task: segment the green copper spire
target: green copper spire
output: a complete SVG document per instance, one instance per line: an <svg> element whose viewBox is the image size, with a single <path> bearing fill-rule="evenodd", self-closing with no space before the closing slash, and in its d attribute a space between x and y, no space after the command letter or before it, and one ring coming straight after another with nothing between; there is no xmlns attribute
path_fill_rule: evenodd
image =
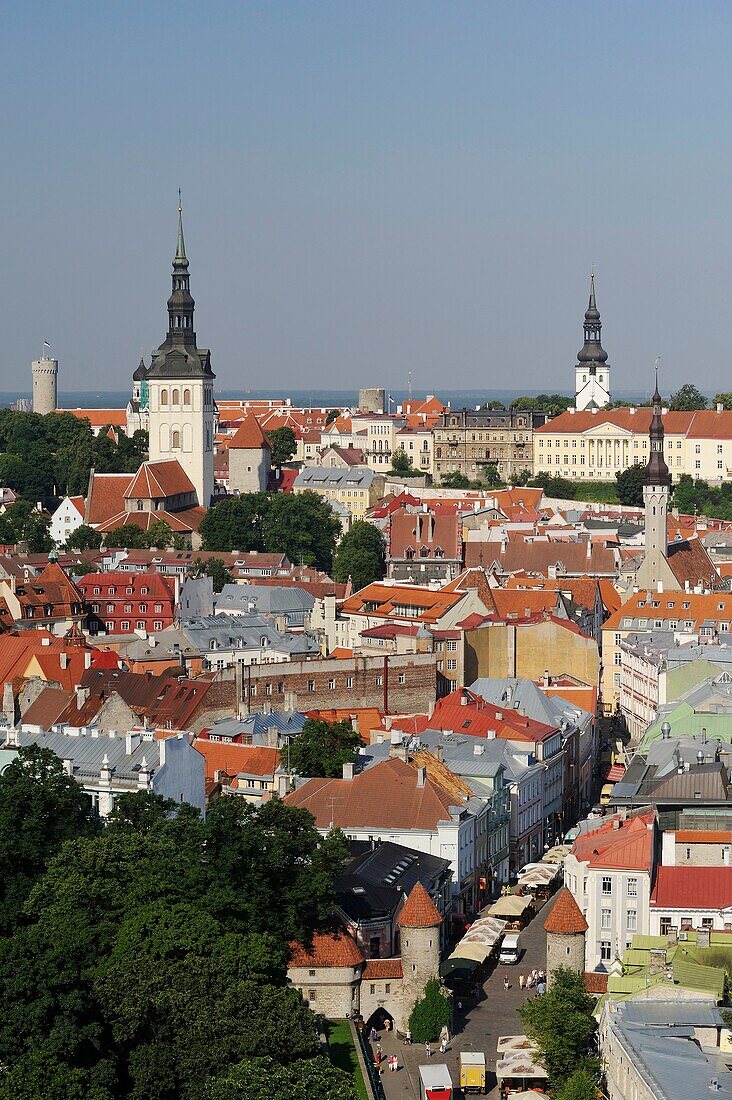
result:
<svg viewBox="0 0 732 1100"><path fill-rule="evenodd" d="M178 225L177 248L175 257L175 261L187 263L187 257L186 259L184 240L182 218L182 200L181 191L179 188Z"/></svg>

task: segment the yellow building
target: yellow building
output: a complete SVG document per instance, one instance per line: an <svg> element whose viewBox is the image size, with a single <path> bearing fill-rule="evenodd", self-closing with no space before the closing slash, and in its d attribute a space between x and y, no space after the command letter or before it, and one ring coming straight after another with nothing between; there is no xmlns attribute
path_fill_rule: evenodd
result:
<svg viewBox="0 0 732 1100"><path fill-rule="evenodd" d="M334 467L312 466L301 469L294 483L293 492L297 494L308 491L315 492L329 500L336 502L348 510L353 519L362 519L367 511L384 496L384 478L365 466L356 466L345 469Z"/></svg>

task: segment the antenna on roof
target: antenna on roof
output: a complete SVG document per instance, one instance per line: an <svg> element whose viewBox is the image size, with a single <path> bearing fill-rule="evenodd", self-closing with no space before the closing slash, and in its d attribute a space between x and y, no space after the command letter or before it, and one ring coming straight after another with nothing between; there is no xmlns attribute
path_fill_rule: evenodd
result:
<svg viewBox="0 0 732 1100"><path fill-rule="evenodd" d="M412 400L412 374L411 369L408 373L408 395L410 404Z"/></svg>

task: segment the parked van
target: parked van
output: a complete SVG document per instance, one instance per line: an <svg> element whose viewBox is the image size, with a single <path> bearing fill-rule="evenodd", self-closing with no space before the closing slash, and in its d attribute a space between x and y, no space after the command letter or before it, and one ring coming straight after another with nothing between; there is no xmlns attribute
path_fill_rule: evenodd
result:
<svg viewBox="0 0 732 1100"><path fill-rule="evenodd" d="M485 1054L481 1052L468 1052L464 1051L459 1053L459 1084L464 1094L471 1092L486 1093L486 1063Z"/></svg>
<svg viewBox="0 0 732 1100"><path fill-rule="evenodd" d="M614 787L614 783L607 783L602 787L600 797L600 805L604 807L609 805Z"/></svg>
<svg viewBox="0 0 732 1100"><path fill-rule="evenodd" d="M501 946L499 957L499 963L509 965L518 963L520 956L519 937L519 933L509 933L504 936Z"/></svg>

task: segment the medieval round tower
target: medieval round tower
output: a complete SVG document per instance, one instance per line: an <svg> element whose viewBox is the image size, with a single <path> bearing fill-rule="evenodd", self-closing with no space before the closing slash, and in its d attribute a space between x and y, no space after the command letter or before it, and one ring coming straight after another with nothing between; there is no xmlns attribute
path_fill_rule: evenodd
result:
<svg viewBox="0 0 732 1100"><path fill-rule="evenodd" d="M422 998L427 981L439 977L440 951L440 928L442 917L421 882L417 881L411 891L397 919L400 930L400 951L402 960L404 1009L407 1017L416 1001Z"/></svg>
<svg viewBox="0 0 732 1100"><path fill-rule="evenodd" d="M558 968L564 967L583 975L585 970L585 938L588 925L573 896L567 887L563 887L559 893L555 904L544 925L547 936L547 962L546 966L547 984L551 986L554 975Z"/></svg>

